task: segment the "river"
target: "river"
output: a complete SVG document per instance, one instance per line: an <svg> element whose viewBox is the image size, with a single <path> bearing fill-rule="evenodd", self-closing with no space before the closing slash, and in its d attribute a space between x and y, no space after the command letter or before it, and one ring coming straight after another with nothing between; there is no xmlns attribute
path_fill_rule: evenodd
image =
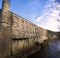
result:
<svg viewBox="0 0 60 58"><path fill-rule="evenodd" d="M27 58L60 58L60 40L54 40L50 42L49 42L47 46L46 46L42 49L36 53L32 55L31 55Z"/></svg>

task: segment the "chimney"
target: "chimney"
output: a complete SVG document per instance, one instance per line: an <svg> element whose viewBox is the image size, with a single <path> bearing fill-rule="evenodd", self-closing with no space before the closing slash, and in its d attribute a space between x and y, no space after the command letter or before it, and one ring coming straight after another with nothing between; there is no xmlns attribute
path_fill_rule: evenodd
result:
<svg viewBox="0 0 60 58"><path fill-rule="evenodd" d="M5 27L8 26L9 14L9 0L4 0L2 1L2 5L1 16L1 26Z"/></svg>

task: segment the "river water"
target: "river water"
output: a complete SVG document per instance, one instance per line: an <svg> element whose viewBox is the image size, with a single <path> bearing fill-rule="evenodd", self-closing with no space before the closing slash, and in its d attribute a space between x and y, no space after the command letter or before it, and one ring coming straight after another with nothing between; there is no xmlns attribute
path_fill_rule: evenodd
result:
<svg viewBox="0 0 60 58"><path fill-rule="evenodd" d="M49 42L47 46L46 46L42 49L36 53L28 57L29 58L60 58L60 40L56 40Z"/></svg>

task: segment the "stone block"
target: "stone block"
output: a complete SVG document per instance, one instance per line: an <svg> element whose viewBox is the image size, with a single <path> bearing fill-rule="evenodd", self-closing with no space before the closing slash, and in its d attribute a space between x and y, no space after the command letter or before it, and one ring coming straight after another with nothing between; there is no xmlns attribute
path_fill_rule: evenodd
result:
<svg viewBox="0 0 60 58"><path fill-rule="evenodd" d="M11 47L11 28L2 28L1 26L0 31L0 58L4 58L10 55Z"/></svg>

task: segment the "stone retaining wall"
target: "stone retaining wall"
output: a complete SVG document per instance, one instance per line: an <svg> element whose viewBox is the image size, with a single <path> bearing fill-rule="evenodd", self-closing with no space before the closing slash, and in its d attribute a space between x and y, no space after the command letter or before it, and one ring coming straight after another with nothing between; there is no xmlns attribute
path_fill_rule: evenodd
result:
<svg viewBox="0 0 60 58"><path fill-rule="evenodd" d="M10 54L11 44L11 28L7 27L7 28L0 27L0 58L4 58Z"/></svg>

